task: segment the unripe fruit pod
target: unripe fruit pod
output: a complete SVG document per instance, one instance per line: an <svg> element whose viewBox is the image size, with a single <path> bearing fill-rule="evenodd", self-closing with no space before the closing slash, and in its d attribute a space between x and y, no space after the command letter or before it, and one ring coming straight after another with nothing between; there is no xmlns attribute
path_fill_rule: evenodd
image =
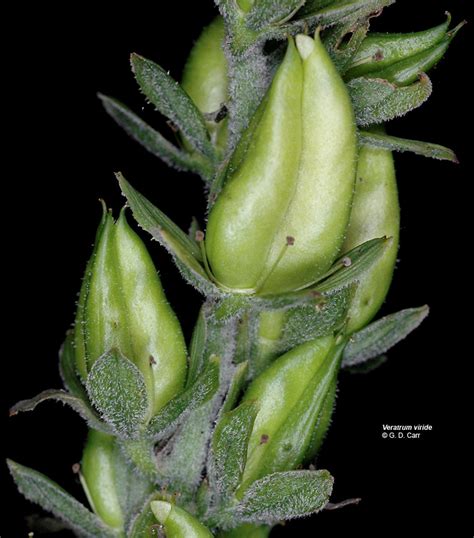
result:
<svg viewBox="0 0 474 538"><path fill-rule="evenodd" d="M269 295L300 289L310 284L327 270L339 252L349 217L356 167L356 137L354 115L346 87L319 38L318 31L314 40L304 35L297 36L296 43L290 38L285 58L276 73L265 99L259 122L252 135L252 140L239 166L227 181L210 213L206 236L206 249L211 268L217 280L224 288L239 293Z"/></svg>
<svg viewBox="0 0 474 538"><path fill-rule="evenodd" d="M416 58L437 45L446 37L451 17L448 15L447 21L435 27L423 31L411 33L384 34L372 33L367 36L352 59L352 65L344 77L348 79L365 76L385 78L382 71L393 67L398 63L413 58L416 62ZM425 71L434 65L432 64L424 68Z"/></svg>
<svg viewBox="0 0 474 538"><path fill-rule="evenodd" d="M181 84L182 88L186 91L201 112L205 114L217 113L227 101L227 89L228 85L227 74L228 63L223 49L225 34L223 18L219 16L214 19L209 26L204 29L192 48L184 69ZM211 139L218 149L224 150L227 139L227 118L220 121L206 121Z"/></svg>
<svg viewBox="0 0 474 538"><path fill-rule="evenodd" d="M211 532L194 517L183 509L175 505L165 501L152 501L150 504L151 509L156 518L164 527L167 538L213 538Z"/></svg>
<svg viewBox="0 0 474 538"><path fill-rule="evenodd" d="M117 480L116 473L121 471L116 467L116 453L117 447L113 436L94 430L90 430L83 454L81 466L81 481L88 500L95 513L109 526L119 529L123 528L124 522L124 517L117 489Z"/></svg>
<svg viewBox="0 0 474 538"><path fill-rule="evenodd" d="M391 242L382 255L360 278L348 315L348 323L345 331L350 334L364 327L373 317L377 313L385 298L390 286L398 252L400 217L395 171L392 153L388 150L368 147L362 147L360 151L357 174L356 188L351 216L343 249L347 251L366 241L378 237L386 236L391 238Z"/></svg>
<svg viewBox="0 0 474 538"><path fill-rule="evenodd" d="M312 451L315 445L314 434L328 395L334 388L341 357L342 344L336 344L334 336L327 336L302 344L280 357L252 382L243 397L243 401L255 401L259 410L256 417L248 446L247 459L241 483L237 495L242 495L251 483L264 476L274 472L295 469L308 457L308 451Z"/></svg>
<svg viewBox="0 0 474 538"><path fill-rule="evenodd" d="M146 385L152 416L183 388L187 369L186 347L179 323L166 299L156 270L143 242L129 226L123 210L116 223L109 212L105 212L97 234L96 243L92 257L88 265L82 287L76 316L75 331L75 351L77 369L84 381L98 357L115 348L140 369Z"/></svg>

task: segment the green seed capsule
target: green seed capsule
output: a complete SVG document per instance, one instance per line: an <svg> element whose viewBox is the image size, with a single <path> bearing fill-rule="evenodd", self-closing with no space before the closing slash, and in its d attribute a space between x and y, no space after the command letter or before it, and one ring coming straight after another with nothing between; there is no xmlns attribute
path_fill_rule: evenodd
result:
<svg viewBox="0 0 474 538"><path fill-rule="evenodd" d="M400 219L396 179L392 153L388 150L366 147L362 147L360 151L357 175L356 188L351 217L343 250L347 251L368 240L383 236L391 237L392 241L383 255L360 279L348 316L347 332L351 333L365 326L377 312L384 300L390 285L398 251Z"/></svg>
<svg viewBox="0 0 474 538"><path fill-rule="evenodd" d="M437 45L414 56L378 71L374 71L371 76L387 80L400 86L410 84L419 78L421 73L426 72L436 65L443 57L449 45L451 39L446 38Z"/></svg>
<svg viewBox="0 0 474 538"><path fill-rule="evenodd" d="M116 224L110 212L105 214L99 229L94 253L88 265L80 297L75 327L75 347L77 368L84 380L97 358L112 348L116 348L139 368L144 377L150 402L150 413L154 414L183 388L186 372L186 348L179 323L166 300L158 275L144 244L127 223L124 212L122 212Z"/></svg>
<svg viewBox="0 0 474 538"><path fill-rule="evenodd" d="M259 409L249 441L246 465L238 495L242 494L253 481L272 472L294 469L304 461L313 444L314 431L317 426L328 392L333 386L339 368L341 345L336 345L334 337L328 336L300 345L279 358L252 382L244 396L243 401L256 401Z"/></svg>
<svg viewBox="0 0 474 538"><path fill-rule="evenodd" d="M464 23L462 23L445 35L442 40L432 47L411 56L379 70L374 71L370 73L370 77L382 78L401 86L410 84L419 78L421 73L425 73L435 66L443 57L447 50L452 40Z"/></svg>
<svg viewBox="0 0 474 538"><path fill-rule="evenodd" d="M112 527L119 529L123 528L124 518L116 485L116 467L114 463L116 459L115 451L117 450L114 437L95 430L90 430L83 454L81 466L81 481L90 504L94 511L104 522Z"/></svg>
<svg viewBox="0 0 474 538"><path fill-rule="evenodd" d="M217 113L227 101L227 60L223 49L225 34L224 23L222 17L217 17L201 34L190 53L184 69L181 84L183 88L190 96L200 111L205 114ZM207 121L206 123L212 140L217 147L223 149L226 143L227 135L227 119L218 122L214 121Z"/></svg>
<svg viewBox="0 0 474 538"><path fill-rule="evenodd" d="M165 501L152 501L150 505L153 513L157 519L164 527L167 538L213 538L211 532L199 522L196 518L181 508L175 505Z"/></svg>
<svg viewBox="0 0 474 538"><path fill-rule="evenodd" d="M433 28L420 32L401 34L382 34L372 33L364 40L352 61L352 65L344 77L348 80L361 76L375 76L374 72L379 71L414 56L435 46L445 37L449 27L450 21L450 16L447 21Z"/></svg>
<svg viewBox="0 0 474 538"><path fill-rule="evenodd" d="M222 286L238 293L275 294L304 287L312 282L328 268L339 252L349 217L355 173L356 151L355 123L351 103L345 86L317 34L314 40L307 36L297 35L296 44L290 39L286 55L275 76L265 100L260 120L254 131L251 144L237 169L228 180L210 213L206 238L207 255L215 276Z"/></svg>

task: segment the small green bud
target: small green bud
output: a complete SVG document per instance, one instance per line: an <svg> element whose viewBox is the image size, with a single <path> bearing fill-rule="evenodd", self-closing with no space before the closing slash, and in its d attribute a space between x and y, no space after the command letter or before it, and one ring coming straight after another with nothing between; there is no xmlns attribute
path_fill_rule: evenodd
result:
<svg viewBox="0 0 474 538"><path fill-rule="evenodd" d="M212 538L212 533L193 516L181 508L168 502L159 500L160 501L152 501L150 505L152 511L156 518L164 527L167 538Z"/></svg>
<svg viewBox="0 0 474 538"><path fill-rule="evenodd" d="M206 236L206 249L212 271L222 286L237 293L260 294L275 294L306 287L327 270L339 252L349 217L355 175L356 143L354 115L347 90L317 33L314 39L303 35L297 36L296 43L290 38L285 58L276 73L266 97L257 113L258 121L246 146L236 170L230 168L225 185L210 213ZM236 152L243 153L238 146Z"/></svg>
<svg viewBox="0 0 474 538"><path fill-rule="evenodd" d="M94 430L90 430L82 458L80 478L85 492L90 504L94 511L106 524L118 529L122 529L124 524L124 516L119 498L120 492L117 491L117 473L121 471L117 467L116 451L119 450L113 436Z"/></svg>
<svg viewBox="0 0 474 538"><path fill-rule="evenodd" d="M296 469L308 456L308 451L312 451L315 445L314 436L327 396L334 386L340 363L342 344L336 344L334 336L327 336L303 344L280 357L251 383L242 401L255 401L259 410L254 423L248 446L247 459L238 495L242 494L249 485L257 479L274 472Z"/></svg>
<svg viewBox="0 0 474 538"><path fill-rule="evenodd" d="M109 212L105 212L98 231L94 251L87 267L78 305L75 328L75 349L77 369L84 381L98 357L115 348L136 365L143 375L150 404L150 415L153 415L183 388L186 372L186 348L179 322L168 304L155 268L143 242L129 226L123 210L116 223Z"/></svg>

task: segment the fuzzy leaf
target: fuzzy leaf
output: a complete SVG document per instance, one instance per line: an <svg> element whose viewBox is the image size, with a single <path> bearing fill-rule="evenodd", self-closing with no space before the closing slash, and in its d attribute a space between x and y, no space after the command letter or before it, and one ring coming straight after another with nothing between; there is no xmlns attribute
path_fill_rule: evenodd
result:
<svg viewBox="0 0 474 538"><path fill-rule="evenodd" d="M245 402L237 408L222 415L217 425L213 435L211 447L211 462L209 470L209 479L211 487L224 498L229 498L238 488L244 470L247 457L248 442L258 410L255 402Z"/></svg>
<svg viewBox="0 0 474 538"><path fill-rule="evenodd" d="M164 214L157 208L146 198L133 188L121 173L117 173L117 178L123 194L126 198L138 223L142 228L150 233L161 242L165 242L165 246L172 246L177 252L184 253L196 260L202 261L202 256L197 244Z"/></svg>
<svg viewBox="0 0 474 538"><path fill-rule="evenodd" d="M431 94L432 90L431 80L423 73L419 81L408 86L399 87L383 79L373 79L365 77L361 77L351 80L347 85L353 104L357 125L363 125L376 124L388 121L405 114L423 104Z"/></svg>
<svg viewBox="0 0 474 538"><path fill-rule="evenodd" d="M350 367L359 364L383 354L417 328L427 316L430 310L426 305L421 307L406 309L379 319L360 331L352 335L344 351L342 366L344 368Z"/></svg>
<svg viewBox="0 0 474 538"><path fill-rule="evenodd" d="M436 144L421 141L405 139L378 133L363 131L359 131L359 143L364 146L368 146L402 152L406 151L427 157L440 160L447 160L455 163L459 162L454 152L449 148Z"/></svg>
<svg viewBox="0 0 474 538"><path fill-rule="evenodd" d="M68 333L59 353L59 364L61 377L66 388L72 395L86 402L88 401L87 394L83 385L77 374L74 344L74 336L73 332Z"/></svg>
<svg viewBox="0 0 474 538"><path fill-rule="evenodd" d="M341 327L344 322L357 285L353 283L334 292L329 292L325 294L321 303L315 304L308 304L288 309L286 312L282 335L278 347L279 354L283 353L302 343L331 333Z"/></svg>
<svg viewBox="0 0 474 538"><path fill-rule="evenodd" d="M157 480L158 473L154 451L154 443L148 438L141 437L136 439L126 439L121 441L120 448L128 461L129 461L142 477L146 477L148 480L155 481Z"/></svg>
<svg viewBox="0 0 474 538"><path fill-rule="evenodd" d="M389 356L385 355L382 355L368 360L359 364L355 364L354 366L349 366L345 370L351 374L366 374L371 372L378 368L387 362Z"/></svg>
<svg viewBox="0 0 474 538"><path fill-rule="evenodd" d="M155 63L137 54L132 54L131 59L132 69L143 93L156 108L173 122L195 149L210 160L214 160L215 154L203 116L191 99L176 81L163 69Z"/></svg>
<svg viewBox="0 0 474 538"><path fill-rule="evenodd" d="M143 376L137 366L114 350L113 350L102 355L93 365L87 379L86 385L88 393L93 404L104 419L110 424L120 437L131 437L135 435L144 421L149 407L146 385Z"/></svg>
<svg viewBox="0 0 474 538"><path fill-rule="evenodd" d="M91 537L117 537L118 533L108 527L96 516L54 482L41 473L7 459L8 466L14 480L20 492L30 501L39 505L45 510L52 513L67 524L78 536Z"/></svg>
<svg viewBox="0 0 474 538"><path fill-rule="evenodd" d="M375 262L376 262L386 249L391 239L383 237L370 240L365 242L346 253L338 259L330 270L328 277L315 285L314 289L321 293L327 293L341 289L352 284Z"/></svg>
<svg viewBox="0 0 474 538"><path fill-rule="evenodd" d="M170 142L122 103L115 99L98 93L98 95L105 109L118 125L124 129L127 134L143 146L148 151L161 159L167 164L180 170L198 172L204 177L211 176L211 170L208 164L204 161L199 161L193 156L178 148Z"/></svg>
<svg viewBox="0 0 474 538"><path fill-rule="evenodd" d="M205 295L218 295L220 290L211 282L201 264L202 256L197 244L163 213L146 198L133 188L120 172L117 176L121 190L127 201L139 226L148 232L163 246L168 250L185 279Z"/></svg>
<svg viewBox="0 0 474 538"><path fill-rule="evenodd" d="M147 428L147 435L157 439L185 413L193 410L210 400L218 389L219 385L219 366L220 362L217 357L211 357L204 371L189 388L179 395L171 400L159 413L152 418Z"/></svg>
<svg viewBox="0 0 474 538"><path fill-rule="evenodd" d="M235 24L239 20L241 16L240 9L236 1L237 0L213 0L218 8L221 15L226 22L230 25Z"/></svg>
<svg viewBox="0 0 474 538"><path fill-rule="evenodd" d="M358 14L363 14L368 15L379 11L395 2L395 0L308 0L300 11L298 15L302 15L304 19L319 18L318 22L323 25L327 26L344 20L348 17Z"/></svg>
<svg viewBox="0 0 474 538"><path fill-rule="evenodd" d="M255 0L251 9L245 19L246 25L253 30L260 30L270 25L280 24L285 22L289 18L305 3L305 0Z"/></svg>
<svg viewBox="0 0 474 538"><path fill-rule="evenodd" d="M172 484L175 491L179 491L183 495L187 494L193 495L201 482L207 455L208 444L212 427L212 422L215 417L213 405L213 400L192 411L189 416L185 418L171 438L157 454L157 465L159 472L160 484Z"/></svg>
<svg viewBox="0 0 474 538"><path fill-rule="evenodd" d="M307 0L304 5L300 11L300 14L309 13L313 13L318 11L329 6L329 5L337 3L337 0Z"/></svg>
<svg viewBox="0 0 474 538"><path fill-rule="evenodd" d="M313 1L309 0L302 9L298 12L297 16L288 23L266 33L266 37L283 38L285 33L292 33L305 31L308 26L312 28L318 25L322 26L326 28L338 24L344 24L367 18L371 15L379 12L384 8L394 3L396 0L341 0L332 2L321 0L317 0Z"/></svg>
<svg viewBox="0 0 474 538"><path fill-rule="evenodd" d="M325 470L311 471L302 470L274 473L254 482L245 494L242 500L236 509L239 520L254 523L275 523L281 520L286 520L309 515L320 510L327 504L332 491L333 479L329 472Z"/></svg>
<svg viewBox="0 0 474 538"><path fill-rule="evenodd" d="M68 405L80 415L87 423L92 428L107 433L111 433L111 428L99 418L91 407L83 400L65 391L58 389L49 389L42 392L33 398L20 401L10 409L10 416L14 416L20 412L33 411L39 403L49 400L55 400Z"/></svg>
<svg viewBox="0 0 474 538"><path fill-rule="evenodd" d="M207 322L203 307L201 308L194 328L190 345L190 356L186 386L187 387L193 384L204 368L206 359L205 350L206 350L207 334Z"/></svg>
<svg viewBox="0 0 474 538"><path fill-rule="evenodd" d="M230 411L236 404L244 386L247 380L248 370L248 361L237 364L232 375L232 377L226 397L221 409L221 412L224 413Z"/></svg>
<svg viewBox="0 0 474 538"><path fill-rule="evenodd" d="M300 291L287 293L279 295L262 297L251 295L221 295L220 300L216 306L214 312L215 319L221 321L225 321L241 315L248 310L264 310L286 308L294 307L305 304L315 305L318 301L320 294L311 289L305 289Z"/></svg>

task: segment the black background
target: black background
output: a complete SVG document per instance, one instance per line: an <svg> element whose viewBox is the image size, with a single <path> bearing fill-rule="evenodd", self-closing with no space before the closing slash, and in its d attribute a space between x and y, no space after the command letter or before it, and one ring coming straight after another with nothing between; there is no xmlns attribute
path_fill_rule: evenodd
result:
<svg viewBox="0 0 474 538"><path fill-rule="evenodd" d="M133 50L158 62L178 79L189 48L214 13L212 2L145 2L140 0L125 8L116 3L37 4L33 7L19 6L5 21L12 33L3 51L5 133L8 144L3 171L3 223L4 311L8 330L3 331L2 449L8 457L46 473L82 500L82 493L70 466L80 459L86 427L72 411L52 402L41 405L35 412L7 419L9 406L44 389L60 386L56 356L65 332L73 320L76 296L100 214L99 196L117 211L123 203L112 172L119 170L184 229L193 214L202 217L204 206L199 178L171 170L127 138L103 112L95 94L98 90L118 97L139 112L144 104L129 70L128 56ZM455 302L469 291L462 275L467 267L470 236L465 227L469 221L467 160L471 142L463 133L468 121L469 24L454 41L447 57L431 74L435 89L427 105L392 123L390 133L406 137L434 141L454 148L461 161L460 166L407 154L397 156L402 222L400 260L384 313L429 302L432 315L416 332L390 352L390 361L369 375L341 375L335 420L318 462L336 477L333 501L362 496L360 505L322 514L275 529L273 536L325 536L347 533L357 536L384 536L394 532L407 536L428 535L447 525L459 526L463 513L456 500L466 470L461 455L469 427L458 418L463 406L460 386L469 358L468 335L459 330L460 314ZM432 0L428 2L401 0L372 23L373 30L411 31L439 24L449 8L456 23L468 15L463 0ZM148 243L168 295L188 338L201 300L197 293L180 280L166 253L155 243ZM39 511L18 494L1 462L3 500L1 537L26 537L25 515ZM412 424L427 423L434 427L417 440L382 440L382 424ZM165 129L164 122L147 106L143 115L155 125Z"/></svg>

